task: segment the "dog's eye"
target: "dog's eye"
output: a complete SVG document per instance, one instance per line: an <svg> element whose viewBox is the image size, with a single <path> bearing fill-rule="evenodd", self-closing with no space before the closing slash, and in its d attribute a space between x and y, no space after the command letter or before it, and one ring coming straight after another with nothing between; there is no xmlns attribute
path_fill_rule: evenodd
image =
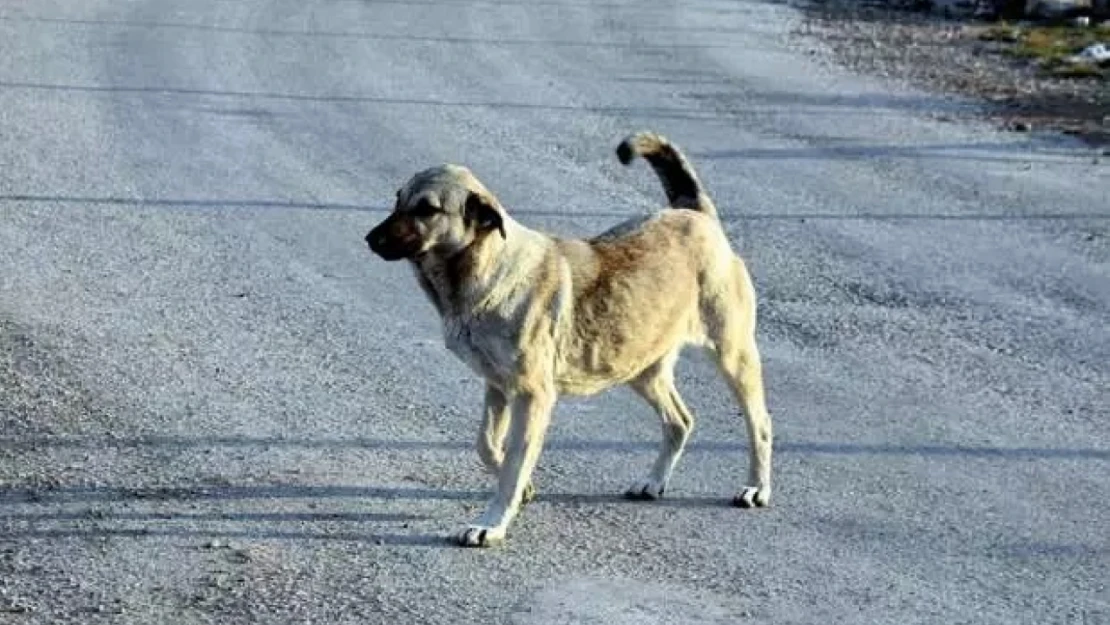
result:
<svg viewBox="0 0 1110 625"><path fill-rule="evenodd" d="M409 214L414 217L423 218L432 216L439 212L439 210L429 202L425 200L422 200L410 209Z"/></svg>

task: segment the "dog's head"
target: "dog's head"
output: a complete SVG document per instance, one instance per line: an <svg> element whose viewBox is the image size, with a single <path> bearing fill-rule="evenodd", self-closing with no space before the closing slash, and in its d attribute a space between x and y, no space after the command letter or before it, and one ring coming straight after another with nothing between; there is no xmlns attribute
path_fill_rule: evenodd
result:
<svg viewBox="0 0 1110 625"><path fill-rule="evenodd" d="M387 261L406 259L419 260L427 255L446 257L453 256L493 233L505 238L504 210L496 199L467 168L450 164L424 170L416 174L398 191L393 212L366 235L365 239L372 251Z"/></svg>

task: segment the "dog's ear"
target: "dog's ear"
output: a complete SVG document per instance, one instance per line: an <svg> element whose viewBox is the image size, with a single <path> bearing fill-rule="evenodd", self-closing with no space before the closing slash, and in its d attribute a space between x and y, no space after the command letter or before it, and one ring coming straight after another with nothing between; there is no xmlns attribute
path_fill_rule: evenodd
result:
<svg viewBox="0 0 1110 625"><path fill-rule="evenodd" d="M500 210L491 199L475 192L470 192L467 198L465 206L465 218L476 226L481 231L497 230L504 240L506 236L502 214Z"/></svg>

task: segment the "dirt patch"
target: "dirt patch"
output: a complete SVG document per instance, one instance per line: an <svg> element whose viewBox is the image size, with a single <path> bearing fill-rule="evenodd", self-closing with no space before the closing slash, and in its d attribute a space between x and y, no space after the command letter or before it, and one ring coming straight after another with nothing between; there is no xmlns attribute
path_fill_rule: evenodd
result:
<svg viewBox="0 0 1110 625"><path fill-rule="evenodd" d="M1012 25L966 17L953 18L922 11L896 0L814 0L803 5L805 16L799 34L820 39L831 51L836 61L853 69L934 91L979 99L985 103L981 114L1003 127L1017 132L1038 131L1059 132L1076 136L1091 145L1110 150L1110 68L1094 64L1082 67L1070 64L1066 58L1080 51L1085 43L1101 40L1110 41L1110 24L1077 26L1020 24Z"/></svg>

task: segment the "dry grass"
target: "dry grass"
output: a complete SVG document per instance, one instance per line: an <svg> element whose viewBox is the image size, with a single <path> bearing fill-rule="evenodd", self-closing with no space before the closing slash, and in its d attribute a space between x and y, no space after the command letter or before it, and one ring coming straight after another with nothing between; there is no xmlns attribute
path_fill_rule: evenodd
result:
<svg viewBox="0 0 1110 625"><path fill-rule="evenodd" d="M1084 64L1065 63L1046 68L1053 76L1064 78L1085 79L1105 79L1110 75L1107 71L1093 64Z"/></svg>
<svg viewBox="0 0 1110 625"><path fill-rule="evenodd" d="M1045 72L1060 78L1103 79L1110 78L1109 68L1091 64L1077 64L1069 62L1067 58L1096 43L1110 42L1110 24L1103 24L1091 27L1052 25L1018 25L1002 23L985 29L979 36L980 40L998 42L1008 45L1004 53L1020 59L1026 59L1036 64Z"/></svg>

